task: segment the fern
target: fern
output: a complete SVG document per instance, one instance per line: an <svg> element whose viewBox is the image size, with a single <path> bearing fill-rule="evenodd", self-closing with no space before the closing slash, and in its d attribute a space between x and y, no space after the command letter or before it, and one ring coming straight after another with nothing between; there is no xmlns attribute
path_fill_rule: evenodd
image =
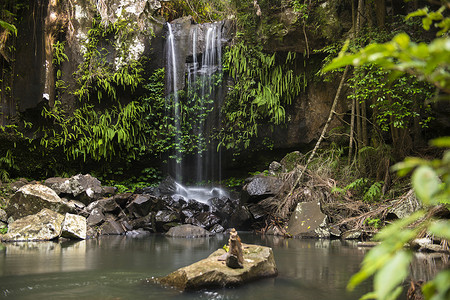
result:
<svg viewBox="0 0 450 300"><path fill-rule="evenodd" d="M225 125L220 135L222 145L230 149L241 143L247 148L250 138L257 135L259 124L266 121L276 125L284 123L286 116L285 106L291 104L294 99L300 92L303 86L302 82L304 78L294 73L296 57L296 53L287 53L285 60L278 57L276 53L270 54L262 51L262 46L249 45L242 41L227 50L224 56L224 68L234 80L235 85L227 96L227 100L222 109L222 113L225 118Z"/></svg>
<svg viewBox="0 0 450 300"><path fill-rule="evenodd" d="M365 193L364 192L363 200L367 202L372 202L380 200L382 193L383 181L378 181L371 185Z"/></svg>

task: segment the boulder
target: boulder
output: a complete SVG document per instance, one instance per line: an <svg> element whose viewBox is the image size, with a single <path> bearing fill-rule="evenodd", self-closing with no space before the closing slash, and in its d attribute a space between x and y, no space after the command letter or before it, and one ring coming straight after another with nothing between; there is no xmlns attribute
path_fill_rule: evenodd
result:
<svg viewBox="0 0 450 300"><path fill-rule="evenodd" d="M90 213L87 219L87 224L90 226L95 226L101 224L105 219L106 218L101 209L97 208L94 208Z"/></svg>
<svg viewBox="0 0 450 300"><path fill-rule="evenodd" d="M21 187L11 198L5 210L9 218L17 219L40 212L43 208L47 208L56 212L65 214L67 212L71 211L71 208L65 203L61 199L51 188L40 184L28 184Z"/></svg>
<svg viewBox="0 0 450 300"><path fill-rule="evenodd" d="M299 165L304 159L304 155L298 151L287 153L280 162L282 170L282 172L289 172L291 171Z"/></svg>
<svg viewBox="0 0 450 300"><path fill-rule="evenodd" d="M0 221L6 223L7 223L8 217L6 211L0 208Z"/></svg>
<svg viewBox="0 0 450 300"><path fill-rule="evenodd" d="M269 174L272 176L276 176L276 174L281 173L283 171L283 167L282 167L281 163L277 162L278 161L274 161L270 163L269 168Z"/></svg>
<svg viewBox="0 0 450 300"><path fill-rule="evenodd" d="M169 230L169 228L180 224L178 224L180 220L179 215L175 212L168 210L161 210L156 213L155 217L155 221L156 229L159 231L165 231Z"/></svg>
<svg viewBox="0 0 450 300"><path fill-rule="evenodd" d="M188 224L183 224L185 225L181 225L170 228L168 232L165 235L169 237L190 238L205 237L214 235L214 234L198 226L196 226Z"/></svg>
<svg viewBox="0 0 450 300"><path fill-rule="evenodd" d="M134 195L134 199L133 197L131 201L126 207L128 213L136 218L142 217L147 215L151 210L155 203L154 199L155 198L149 195L139 194L138 195Z"/></svg>
<svg viewBox="0 0 450 300"><path fill-rule="evenodd" d="M218 198L220 197L215 197L208 200L208 204L210 205L211 209L211 211L222 219L227 219L232 215L235 210L236 206L238 205L238 201L231 200L230 198L224 197Z"/></svg>
<svg viewBox="0 0 450 300"><path fill-rule="evenodd" d="M225 231L225 229L222 225L218 224L216 224L210 228L209 231L213 233L221 233Z"/></svg>
<svg viewBox="0 0 450 300"><path fill-rule="evenodd" d="M257 202L261 200L277 194L280 190L282 186L283 182L276 177L270 176L263 176L257 175L247 180L249 181L243 188L241 196L241 200L244 203L253 202Z"/></svg>
<svg viewBox="0 0 450 300"><path fill-rule="evenodd" d="M289 221L287 231L294 237L326 238L330 238L330 233L327 224L327 216L321 211L320 207L320 203L316 202L302 202L297 205L295 210L291 216Z"/></svg>
<svg viewBox="0 0 450 300"><path fill-rule="evenodd" d="M177 184L175 180L172 177L168 176L163 180L162 180L158 187L159 194L160 193L164 195L171 195L176 193L177 191Z"/></svg>
<svg viewBox="0 0 450 300"><path fill-rule="evenodd" d="M132 193L120 193L122 194L117 194L113 196L113 197L116 202L120 207L124 208L129 201L130 199L133 195Z"/></svg>
<svg viewBox="0 0 450 300"><path fill-rule="evenodd" d="M105 195L110 196L115 195L115 194L117 190L117 188L113 186L103 186L102 189L102 194Z"/></svg>
<svg viewBox="0 0 450 300"><path fill-rule="evenodd" d="M205 212L209 211L209 205L198 201L193 199L189 199L187 203L187 207L186 208L196 212Z"/></svg>
<svg viewBox="0 0 450 300"><path fill-rule="evenodd" d="M109 197L111 198L106 198L94 201L87 206L86 209L89 212L96 208L100 210L104 213L109 212L116 214L118 214L121 210L120 206L118 205L113 197Z"/></svg>
<svg viewBox="0 0 450 300"><path fill-rule="evenodd" d="M133 230L141 229L154 232L156 231L154 223L154 217L155 213L151 212L146 216L131 220L127 223L131 226Z"/></svg>
<svg viewBox="0 0 450 300"><path fill-rule="evenodd" d="M86 239L87 227L87 222L85 217L68 213L66 213L62 227L61 237L73 239Z"/></svg>
<svg viewBox="0 0 450 300"><path fill-rule="evenodd" d="M214 214L210 212L202 212L197 215L196 218L204 228L209 229L215 225L220 223L221 219L220 221L219 217Z"/></svg>
<svg viewBox="0 0 450 300"><path fill-rule="evenodd" d="M220 288L241 285L248 282L263 278L277 276L278 273L274 258L273 253L271 248L257 245L246 245L244 249L244 261L243 268L235 269L227 267L223 258L226 254L225 249L219 249L213 253L207 258L190 265L177 270L167 276L151 280L163 285L173 287L184 291L205 289L206 288Z"/></svg>
<svg viewBox="0 0 450 300"><path fill-rule="evenodd" d="M3 241L37 241L52 240L57 238L61 235L62 224L64 220L64 216L47 208L43 208L39 213L27 216L17 220L8 225L8 233L3 236Z"/></svg>
<svg viewBox="0 0 450 300"><path fill-rule="evenodd" d="M115 219L111 217L107 217L104 223L99 227L99 231L101 235L120 235L125 234L125 231L122 225L118 223Z"/></svg>
<svg viewBox="0 0 450 300"><path fill-rule="evenodd" d="M78 175L68 178L55 177L47 179L44 184L52 189L59 195L64 195L71 196L87 205L88 204L100 198L103 192L103 189L99 180L89 174L84 175L78 174Z"/></svg>
<svg viewBox="0 0 450 300"><path fill-rule="evenodd" d="M233 227L240 230L247 230L249 229L253 219L251 214L246 206L238 206L235 210L230 219L227 225L229 227Z"/></svg>

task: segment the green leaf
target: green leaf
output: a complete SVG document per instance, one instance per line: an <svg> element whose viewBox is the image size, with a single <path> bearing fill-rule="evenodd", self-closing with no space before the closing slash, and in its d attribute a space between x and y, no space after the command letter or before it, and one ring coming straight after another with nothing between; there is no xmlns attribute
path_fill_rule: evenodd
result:
<svg viewBox="0 0 450 300"><path fill-rule="evenodd" d="M436 173L431 167L423 165L416 169L412 176L412 184L414 189L417 196L425 205L429 205L434 204L432 200L434 195L436 195L439 191L441 182Z"/></svg>
<svg viewBox="0 0 450 300"><path fill-rule="evenodd" d="M444 137L441 137L434 139L430 141L430 145L437 147L446 148L450 148L450 137L448 136Z"/></svg>
<svg viewBox="0 0 450 300"><path fill-rule="evenodd" d="M13 25L1 20L0 21L0 26L7 30L11 31L13 34L17 36L17 28Z"/></svg>
<svg viewBox="0 0 450 300"><path fill-rule="evenodd" d="M378 299L382 300L387 299L391 299L391 296L396 289L399 284L401 284L408 274L409 270L409 265L412 257L411 254L405 251L399 251L377 272L374 278L374 289Z"/></svg>
<svg viewBox="0 0 450 300"><path fill-rule="evenodd" d="M448 220L440 220L432 223L428 229L431 233L441 238L443 238L450 241L450 221Z"/></svg>
<svg viewBox="0 0 450 300"><path fill-rule="evenodd" d="M448 300L450 293L450 270L448 269L438 273L434 279L428 282L424 285L422 289L425 299L434 300Z"/></svg>

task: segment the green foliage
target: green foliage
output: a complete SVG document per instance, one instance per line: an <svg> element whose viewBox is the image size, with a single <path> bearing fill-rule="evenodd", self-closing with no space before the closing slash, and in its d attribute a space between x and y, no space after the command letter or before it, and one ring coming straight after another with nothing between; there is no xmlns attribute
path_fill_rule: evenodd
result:
<svg viewBox="0 0 450 300"><path fill-rule="evenodd" d="M302 77L294 73L296 55L289 52L285 58L277 57L277 53L271 54L263 52L261 46L248 45L244 42L240 42L228 49L225 55L224 66L234 80L234 85L227 95L227 100L222 109L225 124L220 135L221 139L221 145L227 148L232 148L242 145L248 148L251 137L257 135L259 123L266 122L278 125L285 122L285 106L291 104L292 100L297 96L303 86Z"/></svg>
<svg viewBox="0 0 450 300"><path fill-rule="evenodd" d="M49 149L62 147L68 159L75 159L82 157L84 161L88 158L98 161L102 159L110 160L118 154L135 156L138 150L136 146L145 144L146 139L142 130L145 125L142 120L144 109L137 101L132 101L125 106L119 105L98 112L93 105L86 104L74 111L73 115L68 116L57 101L52 109L43 108L42 116L52 122L52 127L42 127L43 136L40 141L41 145Z"/></svg>
<svg viewBox="0 0 450 300"><path fill-rule="evenodd" d="M382 225L382 221L378 218L372 218L368 217L364 222L366 224L376 229L380 229Z"/></svg>
<svg viewBox="0 0 450 300"><path fill-rule="evenodd" d="M185 16L192 16L194 20L198 23L211 22L219 20L223 15L226 8L226 3L216 0L212 1L200 0L175 0L173 1L164 2L164 8L162 11L164 16L166 20L171 20Z"/></svg>
<svg viewBox="0 0 450 300"><path fill-rule="evenodd" d="M56 41L53 45L53 64L58 65L65 61L68 61L68 58L66 54L65 53L65 42Z"/></svg>
<svg viewBox="0 0 450 300"><path fill-rule="evenodd" d="M412 42L407 34L400 33L387 43L381 44L374 43L367 46L354 54L345 54L342 51L337 58L324 68L324 72L350 64L356 66L360 66L368 63L375 64L386 70L396 71L391 75L391 79L397 77L402 73L407 73L415 76L420 80L424 80L449 93L450 93L450 75L447 71L450 66L450 41L447 37L437 38L433 40L430 44Z"/></svg>
<svg viewBox="0 0 450 300"><path fill-rule="evenodd" d="M367 178L358 178L343 188L335 187L331 191L341 194L344 194L351 190L355 194L352 196L357 198L361 197L363 201L368 202L373 202L381 200L382 193L383 181L376 182L370 185L370 180Z"/></svg>
<svg viewBox="0 0 450 300"><path fill-rule="evenodd" d="M365 299L396 299L400 294L402 290L401 284L408 275L412 255L410 251L404 248L406 244L418 236L420 232L426 230L438 238L449 240L450 236L450 220L421 219L426 215L426 210L421 210L408 217L398 220L383 229L374 238L382 243L370 250L365 257L360 271L351 278L348 284L349 290L374 275L374 291L363 297ZM412 176L412 184L418 198L427 208L442 204L449 205L450 193L450 150L445 150L442 160L429 161L416 158L410 158L394 166L394 170L397 170L399 175L404 175L415 169ZM432 280L423 286L423 291L426 299L447 299L450 295L450 283L448 270L443 270ZM436 144L450 148L450 137L445 137L433 142Z"/></svg>
<svg viewBox="0 0 450 300"><path fill-rule="evenodd" d="M8 31L8 32L12 32L16 37L17 35L17 29L14 25L9 23L2 20L0 20L0 27L1 27Z"/></svg>
<svg viewBox="0 0 450 300"><path fill-rule="evenodd" d="M12 150L8 149L4 155L5 156L0 157L0 180L3 181L8 181L10 176L8 170L19 170L19 168L15 162L15 161Z"/></svg>
<svg viewBox="0 0 450 300"><path fill-rule="evenodd" d="M100 17L95 17L92 22L92 28L88 30L88 35L83 44L86 49L83 56L83 63L79 65L78 70L75 75L79 86L73 93L80 101L88 101L93 94L99 102L105 95L113 100L118 100L117 88L121 87L124 89L129 88L133 93L143 80L142 76L143 68L141 62L128 58L129 42L129 38L136 28L132 24L128 24L125 20L119 19L116 23L105 25L101 22ZM118 57L114 65L107 61L107 57L111 50L116 51L115 55Z"/></svg>
<svg viewBox="0 0 450 300"><path fill-rule="evenodd" d="M444 16L444 12L447 8L443 5L439 10L435 11L429 11L428 7L423 8L409 14L406 18L407 19L418 16L422 18L422 22L424 30L430 30L432 24L435 22L436 27L441 29L437 32L437 36L441 36L450 30L450 18Z"/></svg>
<svg viewBox="0 0 450 300"><path fill-rule="evenodd" d="M8 227L4 226L1 226L0 224L0 234L6 234L8 231Z"/></svg>
<svg viewBox="0 0 450 300"><path fill-rule="evenodd" d="M379 181L374 183L366 190L363 197L363 201L370 202L380 201L382 194L383 181Z"/></svg>
<svg viewBox="0 0 450 300"><path fill-rule="evenodd" d="M230 188L236 187L243 186L244 182L245 182L245 178L241 178L231 177L221 181L221 183Z"/></svg>
<svg viewBox="0 0 450 300"><path fill-rule="evenodd" d="M377 125L384 131L389 131L391 127L398 128L409 128L414 117L421 116L414 110L423 111L429 111L430 109L428 102L433 96L433 91L430 85L416 80L413 76L407 75L400 76L394 81L387 80L392 73L370 64L359 67L355 70L354 74L349 80L350 86L355 92L349 95L348 97L357 101L369 103L374 112L373 117ZM426 127L432 117L425 114L421 123L423 127Z"/></svg>

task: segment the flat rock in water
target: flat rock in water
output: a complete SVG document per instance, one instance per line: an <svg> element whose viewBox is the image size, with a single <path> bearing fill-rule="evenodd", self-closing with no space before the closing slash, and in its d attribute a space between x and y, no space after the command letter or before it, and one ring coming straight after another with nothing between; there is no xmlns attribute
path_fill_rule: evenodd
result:
<svg viewBox="0 0 450 300"><path fill-rule="evenodd" d="M169 230L166 234L166 236L173 237L188 238L205 237L209 236L214 235L214 234L198 226L187 224L183 224L185 225L181 225L170 228Z"/></svg>
<svg viewBox="0 0 450 300"><path fill-rule="evenodd" d="M244 263L242 269L234 269L227 267L224 260L220 259L226 252L222 249L217 250L207 258L173 272L167 276L151 280L151 281L182 290L197 290L207 288L215 288L235 286L241 285L248 282L263 278L272 277L277 276L278 272L275 262L273 253L271 248L257 245L245 245L244 252Z"/></svg>

